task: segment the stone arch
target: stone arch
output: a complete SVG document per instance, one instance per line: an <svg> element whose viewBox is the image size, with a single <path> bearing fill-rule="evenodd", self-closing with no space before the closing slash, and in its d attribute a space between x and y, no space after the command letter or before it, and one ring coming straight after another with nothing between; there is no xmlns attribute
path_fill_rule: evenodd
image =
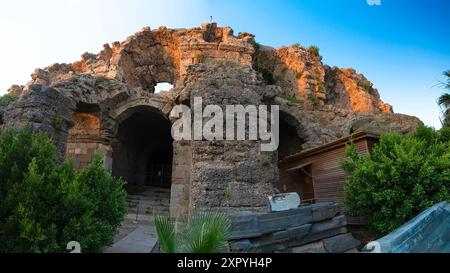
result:
<svg viewBox="0 0 450 273"><path fill-rule="evenodd" d="M294 115L282 109L280 112L280 133L280 139L278 151L278 159L281 160L288 156L299 152L303 149L303 145L308 141L308 137L303 126L301 124L299 119Z"/></svg>
<svg viewBox="0 0 450 273"><path fill-rule="evenodd" d="M112 167L113 175L121 177L126 180L129 184L139 186L145 186L156 185L165 187L170 186L171 174L171 169L173 154L173 140L171 136L171 125L170 121L162 111L155 107L147 104L133 106L122 112L116 118L116 125L113 133L114 137L112 142L113 158L113 163ZM156 184L152 172L149 168L157 168L161 175L161 180Z"/></svg>
<svg viewBox="0 0 450 273"><path fill-rule="evenodd" d="M136 33L134 38L126 41L121 47L121 51L127 53L122 53L117 60L117 65L121 67L120 72L115 75L117 79L126 83L132 87L140 87L147 91L153 93L155 85L160 82L169 82L175 85L180 77L180 71L181 55L179 47L179 39L174 31L166 29L167 30L152 31L149 29L144 29L142 32Z"/></svg>
<svg viewBox="0 0 450 273"><path fill-rule="evenodd" d="M109 129L113 135L117 133L121 122L122 122L134 114L142 109L148 109L162 115L163 116L168 119L169 114L173 107L167 100L160 96L153 95L151 96L147 96L133 97L116 105L115 108L110 110L107 117L111 120Z"/></svg>
<svg viewBox="0 0 450 273"><path fill-rule="evenodd" d="M314 202L314 188L313 179L311 175L311 165L300 166L296 169L292 169L292 165L287 167L283 164L279 164L279 178L276 187L281 192L297 192L300 196L303 202ZM308 140L305 130L296 116L286 111L280 111L280 140L278 154L279 163L288 156L295 154L302 151L305 144Z"/></svg>
<svg viewBox="0 0 450 273"><path fill-rule="evenodd" d="M98 153L105 157L105 168L110 169L110 153L111 153L108 139L102 134L101 127L101 119L102 113L98 104L91 104L82 102L78 102L71 116L71 120L73 125L68 131L66 153L66 158L73 161L75 169L79 170L85 167L91 163L94 156Z"/></svg>

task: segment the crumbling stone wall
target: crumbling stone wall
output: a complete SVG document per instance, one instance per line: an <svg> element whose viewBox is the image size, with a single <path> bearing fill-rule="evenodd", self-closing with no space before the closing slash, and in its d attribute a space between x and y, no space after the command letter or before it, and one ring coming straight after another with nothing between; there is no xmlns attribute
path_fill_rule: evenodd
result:
<svg viewBox="0 0 450 273"><path fill-rule="evenodd" d="M258 211L266 208L266 197L274 192L274 187L278 176L276 151L272 152L261 152L261 142L248 140L244 141L231 140L221 141L210 141L204 140L191 141L192 156L190 177L191 189L190 196L191 208L212 208L230 211L246 208ZM194 98L202 98L204 107L208 105L220 105L225 114L227 105L261 105L269 99L268 94L271 93L271 88L266 86L256 72L250 68L227 62L216 62L197 65L188 71L184 88L180 91L180 95L190 97L190 105L194 106ZM272 99L276 95L272 92Z"/></svg>
<svg viewBox="0 0 450 273"><path fill-rule="evenodd" d="M397 131L406 132L413 130L420 122L417 118L392 113L392 108L381 101L378 93L363 76L354 71L327 67L323 65L320 56L298 45L274 49L256 44L252 34L242 33L235 35L230 27L222 28L213 23L190 29L145 28L123 41L104 45L104 49L98 54L84 53L80 61L69 64L56 64L35 71L30 82L23 86L15 85L8 90L19 98L7 106L0 106L0 126L5 128L20 127L29 124L33 129L48 132L55 141L59 161L69 158L75 159L77 169L87 165L95 152L99 152L105 157L105 168L114 170L114 157L120 158L124 152L115 145L120 125L140 111L153 111L162 118L169 119L169 113L176 104L192 105L193 97L202 97L204 104L280 105L283 120L293 128L286 143L296 143L299 149L313 147L339 138L357 130L369 130L373 132ZM264 208L267 195L274 193L278 177L277 152L261 152L259 141L214 141L198 140L173 143L173 151L171 211L173 215L185 214L191 208L213 207L231 211L244 208L258 211ZM154 94L154 86L160 82L174 83L174 88L168 92ZM79 117L87 115L99 119L87 126L82 126Z"/></svg>

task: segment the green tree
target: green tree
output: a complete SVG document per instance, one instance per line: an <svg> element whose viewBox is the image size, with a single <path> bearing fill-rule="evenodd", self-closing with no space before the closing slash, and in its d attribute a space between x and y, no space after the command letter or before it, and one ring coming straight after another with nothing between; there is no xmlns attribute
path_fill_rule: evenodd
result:
<svg viewBox="0 0 450 273"><path fill-rule="evenodd" d="M443 110L442 124L447 127L450 126L450 93L445 93L439 97L438 102L439 105ZM439 84L441 86L445 89L449 90L450 92L450 70L447 70L442 74L446 77L446 81Z"/></svg>
<svg viewBox="0 0 450 273"><path fill-rule="evenodd" d="M439 131L425 127L420 127L415 133L408 135L402 135L394 133L383 135L379 143L373 150L370 156L359 156L354 146L349 146L347 152L348 158L342 162L342 166L350 175L345 183L345 205L350 215L366 217L372 227L379 232L387 233L400 226L424 210L439 202L450 199L450 129L446 128Z"/></svg>
<svg viewBox="0 0 450 273"><path fill-rule="evenodd" d="M8 130L0 136L0 252L65 252L67 243L71 241L79 241L83 252L98 252L111 243L118 227L125 213L125 192L123 188L123 182L114 178L104 170L102 159L98 155L91 165L79 173L75 172L71 162L66 162L59 166L56 163L55 147L51 139L44 133L34 133L28 128L19 131L14 129Z"/></svg>

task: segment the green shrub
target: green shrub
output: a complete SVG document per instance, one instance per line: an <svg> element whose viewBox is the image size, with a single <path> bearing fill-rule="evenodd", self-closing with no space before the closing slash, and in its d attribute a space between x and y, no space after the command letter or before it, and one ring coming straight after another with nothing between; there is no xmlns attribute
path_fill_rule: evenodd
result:
<svg viewBox="0 0 450 273"><path fill-rule="evenodd" d="M205 55L201 54L198 54L196 57L196 63L200 63L198 64L204 63L206 58Z"/></svg>
<svg viewBox="0 0 450 273"><path fill-rule="evenodd" d="M79 173L74 172L71 162L65 162L60 166L56 165L56 158L55 147L51 139L44 133L32 133L29 127L19 131L12 129L5 131L0 136L0 252L66 252L67 243L71 241L79 241L83 252L98 252L111 243L118 227L125 213L125 192L123 188L123 182L114 178L104 170L102 159L98 155L91 165Z"/></svg>
<svg viewBox="0 0 450 273"><path fill-rule="evenodd" d="M365 92L369 93L373 88L373 84L370 82L366 82L363 84L363 88Z"/></svg>
<svg viewBox="0 0 450 273"><path fill-rule="evenodd" d="M302 47L300 43L296 43L292 44L293 47L297 47L298 48Z"/></svg>
<svg viewBox="0 0 450 273"><path fill-rule="evenodd" d="M52 124L53 128L60 131L64 129L65 125L65 121L64 119L61 115L57 114L52 118Z"/></svg>
<svg viewBox="0 0 450 273"><path fill-rule="evenodd" d="M162 253L224 253L229 251L228 242L230 235L230 221L226 214L218 212L206 211L194 212L186 219L178 223L174 219L163 216L155 216L155 223Z"/></svg>
<svg viewBox="0 0 450 273"><path fill-rule="evenodd" d="M295 73L296 79L301 79L303 75L303 72L301 71L296 71L296 75Z"/></svg>
<svg viewBox="0 0 450 273"><path fill-rule="evenodd" d="M298 99L296 95L290 95L289 93L285 92L283 92L280 96L284 99L288 101L293 104L299 104L303 103L303 101L299 99Z"/></svg>
<svg viewBox="0 0 450 273"><path fill-rule="evenodd" d="M317 46L313 45L309 47L308 50L313 56L320 57L320 50Z"/></svg>
<svg viewBox="0 0 450 273"><path fill-rule="evenodd" d="M348 158L342 162L343 168L351 174L345 183L345 203L348 210L351 215L367 217L370 224L377 231L387 233L400 226L424 210L441 201L450 200L450 129L445 129L438 131L425 127L420 127L415 133L408 135L402 135L393 133L382 136L379 143L373 150L370 156L359 156L352 145L347 150Z"/></svg>
<svg viewBox="0 0 450 273"><path fill-rule="evenodd" d="M9 94L6 94L0 97L0 106L6 107L4 106L6 106L12 102L16 100L17 100L17 96Z"/></svg>
<svg viewBox="0 0 450 273"><path fill-rule="evenodd" d="M264 80L268 85L272 85L276 84L276 81L272 73L268 70L264 68L260 69L259 68L259 73L260 71L262 75Z"/></svg>
<svg viewBox="0 0 450 273"><path fill-rule="evenodd" d="M325 91L324 84L322 83L320 83L317 88L317 91L320 93L324 93Z"/></svg>
<svg viewBox="0 0 450 273"><path fill-rule="evenodd" d="M320 104L320 100L315 94L311 93L308 96L308 100L309 100L312 106L316 107Z"/></svg>
<svg viewBox="0 0 450 273"><path fill-rule="evenodd" d="M261 44L257 43L259 42L254 41L253 44L255 52L259 51L261 48Z"/></svg>

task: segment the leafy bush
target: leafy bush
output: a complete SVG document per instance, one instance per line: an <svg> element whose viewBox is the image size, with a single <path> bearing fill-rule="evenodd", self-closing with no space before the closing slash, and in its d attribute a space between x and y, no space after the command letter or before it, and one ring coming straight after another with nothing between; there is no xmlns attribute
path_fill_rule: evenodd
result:
<svg viewBox="0 0 450 273"><path fill-rule="evenodd" d="M303 72L301 71L296 71L296 75L295 73L296 79L301 79L303 75Z"/></svg>
<svg viewBox="0 0 450 273"><path fill-rule="evenodd" d="M313 56L320 57L320 50L317 46L313 45L309 47L308 50Z"/></svg>
<svg viewBox="0 0 450 273"><path fill-rule="evenodd" d="M6 95L0 96L0 106L6 106L17 99L17 96L9 94L4 94Z"/></svg>
<svg viewBox="0 0 450 273"><path fill-rule="evenodd" d="M193 213L181 223L177 223L174 219L163 216L155 216L155 223L162 253L224 253L229 251L228 242L230 236L229 232L230 226L230 221L227 215L218 212L206 211Z"/></svg>
<svg viewBox="0 0 450 273"><path fill-rule="evenodd" d="M406 136L394 133L382 136L379 143L373 150L370 156L359 156L352 145L347 150L348 158L342 162L343 168L351 174L345 184L345 203L349 213L356 216L365 216L374 229L383 233L387 233L400 226L424 210L439 202L450 199L450 129L443 129L439 131L425 127L421 127L414 133Z"/></svg>
<svg viewBox="0 0 450 273"><path fill-rule="evenodd" d="M363 84L363 88L365 92L370 93L370 92L373 88L373 84L370 82L366 82Z"/></svg>
<svg viewBox="0 0 450 273"><path fill-rule="evenodd" d="M98 155L90 166L78 173L74 171L71 162L65 162L60 166L56 165L56 156L54 144L50 138L44 133L32 133L29 127L19 131L12 129L5 131L0 136L0 252L66 252L66 246L69 241L79 241L83 252L98 252L111 243L118 227L125 213L125 192L123 188L123 182L114 178L104 170L102 159Z"/></svg>

